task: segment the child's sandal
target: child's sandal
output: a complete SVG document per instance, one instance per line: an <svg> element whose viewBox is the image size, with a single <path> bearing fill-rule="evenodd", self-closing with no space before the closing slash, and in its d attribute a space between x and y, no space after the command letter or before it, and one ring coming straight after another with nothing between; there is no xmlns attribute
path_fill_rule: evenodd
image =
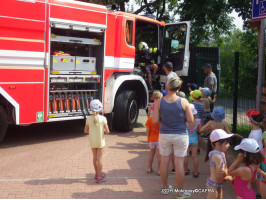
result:
<svg viewBox="0 0 266 200"><path fill-rule="evenodd" d="M102 172L101 177L105 177L105 173L103 173ZM98 178L96 173L95 175L95 179L97 179Z"/></svg>
<svg viewBox="0 0 266 200"><path fill-rule="evenodd" d="M105 177L101 177L101 178L96 180L96 183L100 184L101 183L106 181Z"/></svg>
<svg viewBox="0 0 266 200"><path fill-rule="evenodd" d="M154 171L150 168L148 168L147 171L148 174L152 173Z"/></svg>
<svg viewBox="0 0 266 200"><path fill-rule="evenodd" d="M194 178L198 178L200 173L198 172L193 172L193 176Z"/></svg>
<svg viewBox="0 0 266 200"><path fill-rule="evenodd" d="M186 170L185 171L185 175L189 175L190 171L190 169Z"/></svg>

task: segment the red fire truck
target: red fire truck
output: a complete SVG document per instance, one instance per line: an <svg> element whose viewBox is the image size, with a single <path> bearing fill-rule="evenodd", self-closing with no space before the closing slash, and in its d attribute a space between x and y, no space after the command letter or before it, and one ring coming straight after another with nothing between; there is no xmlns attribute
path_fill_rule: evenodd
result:
<svg viewBox="0 0 266 200"><path fill-rule="evenodd" d="M89 102L95 98L100 99L105 107L103 112L117 129L123 131L130 131L137 120L139 109L145 109L149 102L149 92L145 75L137 72L136 54L139 42L146 42L149 47L158 49L154 57L154 62L158 63L160 79L153 81L153 89L160 89L164 76L162 68L164 62L170 61L174 64L174 68L179 76L187 76L189 64L189 38L190 22L185 22L166 24L151 18L112 10L108 10L106 6L70 0L0 0L0 141L4 138L9 123L20 125L36 123L80 119L89 114Z"/></svg>

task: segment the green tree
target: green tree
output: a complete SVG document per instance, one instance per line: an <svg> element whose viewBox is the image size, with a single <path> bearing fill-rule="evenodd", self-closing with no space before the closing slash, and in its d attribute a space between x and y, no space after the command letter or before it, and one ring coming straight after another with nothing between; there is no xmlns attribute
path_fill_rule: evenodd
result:
<svg viewBox="0 0 266 200"><path fill-rule="evenodd" d="M121 11L125 11L136 14L154 14L158 20L163 20L167 22L172 22L177 20L184 21L188 20L191 21L191 42L193 46L201 44L207 44L211 43L213 39L217 40L222 35L228 34L230 30L234 27L233 22L233 18L229 16L234 8L244 20L250 18L251 8L251 0L185 0L181 1L177 0L154 0L150 1L146 0L137 0L133 2L129 2L129 0L95 0L91 1L87 0L79 0L82 1L97 3L107 5L114 4L119 5ZM128 8L126 11L126 4Z"/></svg>
<svg viewBox="0 0 266 200"><path fill-rule="evenodd" d="M228 0L228 5L231 10L231 12L234 8L236 12L237 12L239 17L243 17L241 18L245 21L249 19L251 19L252 7L252 1L254 0Z"/></svg>
<svg viewBox="0 0 266 200"><path fill-rule="evenodd" d="M229 33L229 30L233 28L232 21L233 23L233 18L229 16L231 12L226 0L185 0L178 5L178 12L180 15L180 21L184 21L188 20L191 21L191 43L195 46L203 42L208 43L212 39L217 39L221 35Z"/></svg>
<svg viewBox="0 0 266 200"><path fill-rule="evenodd" d="M229 35L219 38L219 44L221 48L221 76L222 90L232 92L234 84L234 66L235 60L234 53L236 52L240 52L239 73L239 87L240 95L249 96L249 97L254 96L255 92L256 83L257 75L257 62L258 58L257 55L258 47L257 43L258 39L258 33L257 29L248 29L243 32L235 28Z"/></svg>

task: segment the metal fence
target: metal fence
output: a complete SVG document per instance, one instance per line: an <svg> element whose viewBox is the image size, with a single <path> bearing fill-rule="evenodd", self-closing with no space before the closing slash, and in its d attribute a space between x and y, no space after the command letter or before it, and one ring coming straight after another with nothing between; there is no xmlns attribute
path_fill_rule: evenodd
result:
<svg viewBox="0 0 266 200"><path fill-rule="evenodd" d="M245 113L246 113L247 110L251 108L255 108L256 103L255 99L242 98L240 97L237 102L237 126L245 125L249 125L249 120ZM227 125L232 125L233 123L233 98L223 97L217 97L216 104L215 102L215 107L221 106L222 107L225 109L226 116L225 121L229 124Z"/></svg>

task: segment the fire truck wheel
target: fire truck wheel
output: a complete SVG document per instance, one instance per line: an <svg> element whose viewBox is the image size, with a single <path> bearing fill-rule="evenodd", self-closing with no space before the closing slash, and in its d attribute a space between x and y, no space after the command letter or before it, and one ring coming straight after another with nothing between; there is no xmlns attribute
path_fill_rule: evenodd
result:
<svg viewBox="0 0 266 200"><path fill-rule="evenodd" d="M0 106L0 142L3 140L6 134L8 125L7 119L4 109L3 110L2 106Z"/></svg>
<svg viewBox="0 0 266 200"><path fill-rule="evenodd" d="M111 132L113 129L113 113L111 113L103 115L106 117L109 129Z"/></svg>
<svg viewBox="0 0 266 200"><path fill-rule="evenodd" d="M130 91L126 90L127 91L121 91L117 96L115 101L114 114L114 126L116 130L123 131L129 131L133 129L133 127L137 121L139 111L138 106L136 94L134 91Z"/></svg>

